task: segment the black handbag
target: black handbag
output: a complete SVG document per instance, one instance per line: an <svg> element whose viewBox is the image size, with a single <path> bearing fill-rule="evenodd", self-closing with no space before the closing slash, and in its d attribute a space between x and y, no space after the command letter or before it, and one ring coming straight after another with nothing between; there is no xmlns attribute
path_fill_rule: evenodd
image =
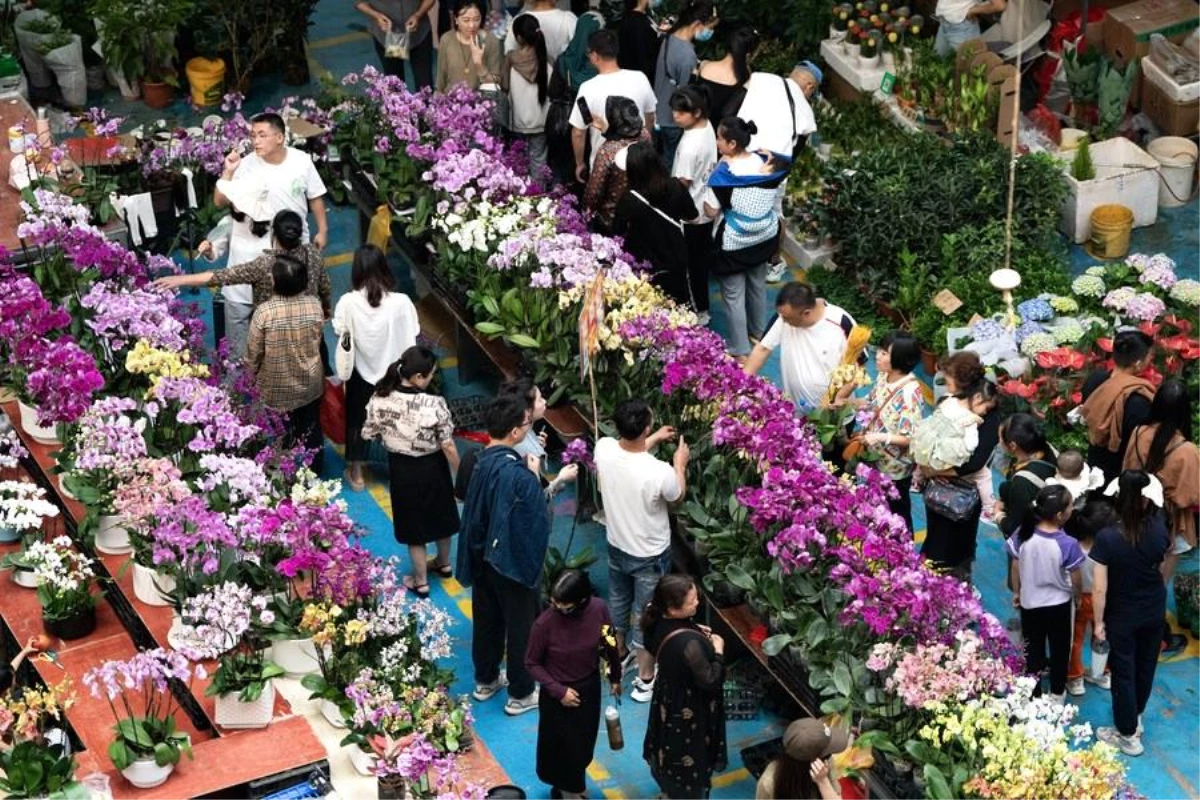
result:
<svg viewBox="0 0 1200 800"><path fill-rule="evenodd" d="M981 500L977 487L973 482L960 479L934 478L927 485L924 494L924 500L927 512L931 512L954 522L963 522L971 519L980 511Z"/></svg>
<svg viewBox="0 0 1200 800"><path fill-rule="evenodd" d="M569 138L571 133L570 118L574 102L574 97L564 72L561 68L556 68L553 72L548 83L547 92L549 100L549 107L544 129L545 135L549 138ZM560 56L559 64L563 63Z"/></svg>

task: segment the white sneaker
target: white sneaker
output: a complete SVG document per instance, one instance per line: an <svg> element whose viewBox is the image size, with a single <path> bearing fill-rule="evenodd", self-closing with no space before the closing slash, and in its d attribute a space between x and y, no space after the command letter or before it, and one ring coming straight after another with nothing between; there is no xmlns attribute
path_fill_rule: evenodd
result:
<svg viewBox="0 0 1200 800"><path fill-rule="evenodd" d="M535 690L527 696L523 698L509 698L504 707L505 714L512 716L517 716L532 711L537 710L539 702L540 690L535 687Z"/></svg>
<svg viewBox="0 0 1200 800"><path fill-rule="evenodd" d="M1084 682L1083 678L1079 678L1075 679L1067 680L1066 689L1067 693L1072 696L1083 696L1085 693Z"/></svg>
<svg viewBox="0 0 1200 800"><path fill-rule="evenodd" d="M1135 735L1140 738L1144 733L1143 719L1141 714L1139 714L1137 720L1137 726L1135 731Z"/></svg>
<svg viewBox="0 0 1200 800"><path fill-rule="evenodd" d="M653 678L648 682L643 681L639 676L634 678L633 684L630 696L633 701L640 703L647 703L652 699L655 680Z"/></svg>
<svg viewBox="0 0 1200 800"><path fill-rule="evenodd" d="M768 271L766 277L767 283L778 283L783 281L788 274L788 267L785 261L781 260L768 264Z"/></svg>
<svg viewBox="0 0 1200 800"><path fill-rule="evenodd" d="M1111 690L1111 674L1105 673L1098 679L1093 677L1089 674L1084 675L1083 680L1095 686L1100 689L1107 690Z"/></svg>
<svg viewBox="0 0 1200 800"><path fill-rule="evenodd" d="M1103 726L1096 730L1096 738L1115 747L1128 756L1134 757L1142 755L1144 751L1141 735L1136 732L1131 736L1122 736L1115 727Z"/></svg>
<svg viewBox="0 0 1200 800"><path fill-rule="evenodd" d="M630 669L635 667L637 663L637 658L636 649L631 648L622 662L622 674L626 674Z"/></svg>
<svg viewBox="0 0 1200 800"><path fill-rule="evenodd" d="M472 697L477 701L482 702L489 700L508 685L507 675L505 671L501 670L496 680L488 684L481 684L477 683L472 693Z"/></svg>
<svg viewBox="0 0 1200 800"><path fill-rule="evenodd" d="M1060 705L1065 704L1065 694L1059 694L1049 693L1047 696L1050 701L1055 704Z"/></svg>

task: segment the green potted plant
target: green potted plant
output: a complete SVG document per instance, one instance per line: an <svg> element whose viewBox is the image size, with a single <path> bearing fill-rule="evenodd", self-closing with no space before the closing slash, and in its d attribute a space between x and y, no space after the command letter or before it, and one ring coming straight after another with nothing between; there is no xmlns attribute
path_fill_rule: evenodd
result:
<svg viewBox="0 0 1200 800"><path fill-rule="evenodd" d="M43 622L47 631L65 640L82 638L90 634L96 627L96 604L99 597L91 591L95 576L91 559L74 549L72 540L66 536L58 536L49 542L36 541L25 551L25 558L37 582L37 594L42 607Z"/></svg>
<svg viewBox="0 0 1200 800"><path fill-rule="evenodd" d="M143 81L147 105L161 109L170 103L178 82L174 61L176 54L174 42L176 30L193 12L193 0L96 0L88 7L95 21L100 46L107 64L121 78L122 94L128 97L137 95L125 93L133 88L133 81Z"/></svg>
<svg viewBox="0 0 1200 800"><path fill-rule="evenodd" d="M73 778L77 766L74 756L67 752L62 737L61 721L65 711L75 703L69 680L39 691L27 692L18 698L7 697L0 700L0 769L4 773L0 780L0 791L10 798L88 798L88 794ZM37 647L32 641L22 655Z"/></svg>

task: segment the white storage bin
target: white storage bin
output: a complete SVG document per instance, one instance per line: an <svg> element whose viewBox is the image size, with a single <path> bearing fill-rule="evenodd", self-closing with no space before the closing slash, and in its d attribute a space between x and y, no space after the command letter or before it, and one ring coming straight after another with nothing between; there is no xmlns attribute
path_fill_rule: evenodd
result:
<svg viewBox="0 0 1200 800"><path fill-rule="evenodd" d="M1157 160L1129 140L1118 137L1095 144L1090 147L1091 156L1095 169L1095 179L1081 183L1070 176L1070 161L1064 165L1069 191L1062 210L1060 230L1078 244L1088 241L1091 236L1091 214L1096 207L1106 204L1120 204L1134 211L1134 228L1153 225L1157 219L1159 177Z"/></svg>
<svg viewBox="0 0 1200 800"><path fill-rule="evenodd" d="M842 43L826 39L820 43L820 53L830 68L854 88L861 92L873 93L879 89L885 73L896 69L886 69L880 62L866 68L854 52L843 54Z"/></svg>

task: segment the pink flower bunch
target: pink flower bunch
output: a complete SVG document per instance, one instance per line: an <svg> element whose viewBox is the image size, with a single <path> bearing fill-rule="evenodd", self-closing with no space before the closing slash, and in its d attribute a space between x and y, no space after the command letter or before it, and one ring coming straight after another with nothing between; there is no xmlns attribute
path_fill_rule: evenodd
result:
<svg viewBox="0 0 1200 800"><path fill-rule="evenodd" d="M12 469L19 466L21 460L29 455L17 431L11 428L0 433L0 468Z"/></svg>
<svg viewBox="0 0 1200 800"><path fill-rule="evenodd" d="M118 471L148 454L144 434L146 419L137 414L131 415L127 412L135 411L138 402L130 398L109 397L97 401L79 418L79 430L74 438L78 447L75 458L75 469L84 471L99 470Z"/></svg>
<svg viewBox="0 0 1200 800"><path fill-rule="evenodd" d="M225 516L211 509L204 498L193 495L175 503L161 503L152 515L153 521L149 531L152 561L155 566L166 566L187 574L213 575L218 570L223 551L237 547L238 539Z"/></svg>
<svg viewBox="0 0 1200 800"><path fill-rule="evenodd" d="M38 284L28 276L10 271L0 282L0 341L7 347L11 358L19 342L40 338L67 327L71 321L70 313L47 300Z"/></svg>
<svg viewBox="0 0 1200 800"><path fill-rule="evenodd" d="M193 661L215 659L238 646L253 627L266 628L274 623L274 613L267 608L267 598L255 592L251 587L229 581L208 587L198 595L184 601L180 616L190 626L196 642L185 655Z"/></svg>
<svg viewBox="0 0 1200 800"><path fill-rule="evenodd" d="M509 168L496 162L495 158L481 150L473 149L463 153L450 154L434 162L422 176L423 180L431 184L435 190L446 193L453 198L471 202L482 200L501 202L512 196L525 193L529 182Z"/></svg>
<svg viewBox="0 0 1200 800"><path fill-rule="evenodd" d="M71 336L63 336L54 341L40 340L40 344L25 351L27 374L25 391L32 405L37 408L39 424L70 423L75 421L90 407L93 395L105 386L105 381L92 356L79 346Z"/></svg>
<svg viewBox="0 0 1200 800"><path fill-rule="evenodd" d="M596 467L592 454L590 441L583 437L579 437L568 443L562 454L562 460L565 465L573 463L581 465L590 471L595 471Z"/></svg>
<svg viewBox="0 0 1200 800"><path fill-rule="evenodd" d="M169 680L189 681L193 676L202 680L208 675L202 666L198 665L193 668L186 657L177 652L157 648L139 653L127 661L111 660L91 669L84 674L82 681L94 697L112 701L123 696L125 690L150 690L159 695L169 695Z"/></svg>
<svg viewBox="0 0 1200 800"><path fill-rule="evenodd" d="M112 500L114 510L137 527L148 529L153 517L161 507L175 505L192 496L192 490L182 478L179 468L167 458L140 458L131 462L122 472L122 480L115 490Z"/></svg>
<svg viewBox="0 0 1200 800"><path fill-rule="evenodd" d="M186 446L192 452L203 453L224 449L235 451L260 432L257 427L242 422L228 393L197 378L175 378L165 377L160 379L153 392L155 400L163 404L174 402L176 422L194 427L194 434Z"/></svg>
<svg viewBox="0 0 1200 800"><path fill-rule="evenodd" d="M221 491L230 504L237 505L256 501L268 495L271 486L262 466L252 459L215 453L210 453L201 457L200 466L206 472L200 478L197 484L200 490L206 492Z"/></svg>
<svg viewBox="0 0 1200 800"><path fill-rule="evenodd" d="M279 549L295 558L317 559L317 555L343 551L351 546L357 535L354 524L340 503L332 503L322 506L295 503L290 499L284 499L273 507L262 505L245 507L236 516L234 526L238 530L241 547L248 553L264 553L271 549ZM323 565L314 560L311 566L301 566L298 561L287 567L281 562L280 571L289 576Z"/></svg>
<svg viewBox="0 0 1200 800"><path fill-rule="evenodd" d="M867 669L882 673L890 669L885 685L888 690L897 693L906 705L915 709L925 708L930 703L949 701L966 701L977 697L1004 693L1015 686L1017 676L1004 661L994 658L987 653L979 636L970 630L959 631L951 643L918 643L913 650L905 650L893 643L881 643L874 646L867 661Z"/></svg>

